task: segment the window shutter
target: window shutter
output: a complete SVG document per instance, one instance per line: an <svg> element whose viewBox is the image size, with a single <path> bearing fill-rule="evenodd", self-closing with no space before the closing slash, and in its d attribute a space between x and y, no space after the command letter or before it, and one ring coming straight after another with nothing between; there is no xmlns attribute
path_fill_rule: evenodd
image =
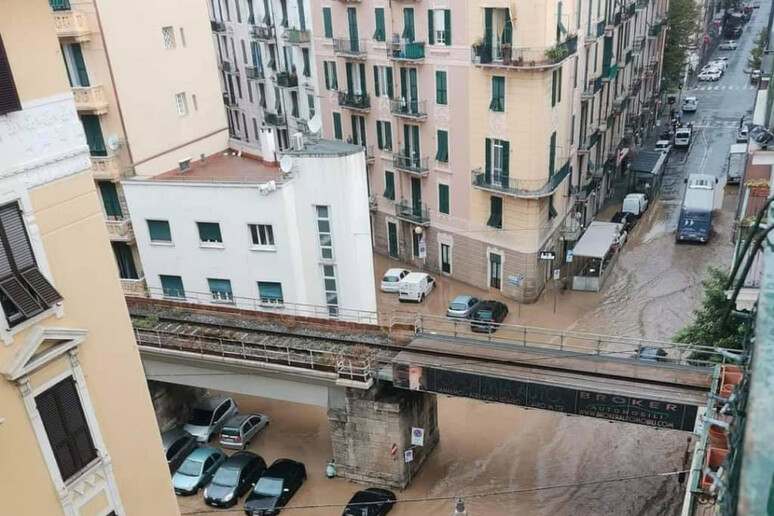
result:
<svg viewBox="0 0 774 516"><path fill-rule="evenodd" d="M80 43L77 43L69 45L71 50L74 63L79 81L81 87L89 87L89 79L82 53L82 49Z"/></svg>
<svg viewBox="0 0 774 516"><path fill-rule="evenodd" d="M49 306L63 299L62 297L46 279L37 268L31 268L22 272L22 276L37 295Z"/></svg>
<svg viewBox="0 0 774 516"><path fill-rule="evenodd" d="M80 117L82 123L89 148L91 156L107 156L107 151L104 142L99 117L95 115L83 115Z"/></svg>
<svg viewBox="0 0 774 516"><path fill-rule="evenodd" d="M17 90L14 82L12 73L3 42L0 36L0 116L4 115L11 112L21 110L21 105Z"/></svg>
<svg viewBox="0 0 774 516"><path fill-rule="evenodd" d="M341 122L341 117L339 113L333 113L334 138L337 140L342 140L343 138Z"/></svg>
<svg viewBox="0 0 774 516"><path fill-rule="evenodd" d="M557 69L557 103L561 102L562 90L562 82L563 84L562 75L562 69L561 67Z"/></svg>
<svg viewBox="0 0 774 516"><path fill-rule="evenodd" d="M329 39L333 39L333 31L332 24L331 11L330 7L323 7L324 34L325 38Z"/></svg>
<svg viewBox="0 0 774 516"><path fill-rule="evenodd" d="M449 204L449 186L445 184L439 184L439 210L441 213L448 214L450 213Z"/></svg>
<svg viewBox="0 0 774 516"><path fill-rule="evenodd" d="M550 142L549 163L549 177L553 177L555 170L555 162L556 140L556 132L553 132L551 136Z"/></svg>
<svg viewBox="0 0 774 516"><path fill-rule="evenodd" d="M389 98L393 99L394 97L393 75L393 71L391 67L387 67L387 93Z"/></svg>
<svg viewBox="0 0 774 516"><path fill-rule="evenodd" d="M325 86L327 90L332 90L331 85L329 71L329 65L328 67L329 62L325 61L327 62L324 62L324 72Z"/></svg>
<svg viewBox="0 0 774 516"><path fill-rule="evenodd" d="M553 108L556 104L557 84L557 72L553 70L552 75L552 86L551 101L551 105Z"/></svg>
<svg viewBox="0 0 774 516"><path fill-rule="evenodd" d="M345 66L346 70L347 89L347 93L352 94L354 93L352 69L353 63L347 62Z"/></svg>
<svg viewBox="0 0 774 516"><path fill-rule="evenodd" d="M281 283L271 282L258 282L259 292L259 296L261 300L269 300L278 301L282 302L283 298L282 288Z"/></svg>
<svg viewBox="0 0 774 516"><path fill-rule="evenodd" d="M503 44L512 44L512 34L513 30L512 21L509 9L506 9L506 18L503 35Z"/></svg>
<svg viewBox="0 0 774 516"><path fill-rule="evenodd" d="M303 0L298 1L299 24L301 30L306 30L306 24L304 8L304 4ZM239 2L236 2L237 7L239 4Z"/></svg>
<svg viewBox="0 0 774 516"><path fill-rule="evenodd" d="M106 213L110 217L118 219L122 219L123 217L122 211L115 184L108 181L99 181L98 183Z"/></svg>
<svg viewBox="0 0 774 516"><path fill-rule="evenodd" d="M376 97L380 97L379 76L379 70L378 66L374 66L373 68L374 72L374 93Z"/></svg>
<svg viewBox="0 0 774 516"><path fill-rule="evenodd" d="M24 287L20 281L15 275L0 282L0 290L15 304L25 317L29 318L43 311L43 307L38 302Z"/></svg>
<svg viewBox="0 0 774 516"><path fill-rule="evenodd" d="M385 145L387 149L391 150L393 147L392 143L392 139L391 122L388 121L384 123Z"/></svg>
<svg viewBox="0 0 774 516"><path fill-rule="evenodd" d="M509 142L503 140L501 141L502 149L502 186L507 189L509 185Z"/></svg>
<svg viewBox="0 0 774 516"><path fill-rule="evenodd" d="M222 237L219 225L218 223L199 222L197 223L199 232L200 240L204 242L222 242Z"/></svg>
<svg viewBox="0 0 774 516"><path fill-rule="evenodd" d="M377 120L376 124L378 149L385 149L384 145L382 131L382 122Z"/></svg>
<svg viewBox="0 0 774 516"><path fill-rule="evenodd" d="M451 14L451 10L447 9L444 12L445 28L444 26L445 34L445 42L446 46L451 46L452 42L452 37Z"/></svg>
<svg viewBox="0 0 774 516"><path fill-rule="evenodd" d="M428 40L430 45L435 45L434 30L434 13L431 8L428 12Z"/></svg>
<svg viewBox="0 0 774 516"><path fill-rule="evenodd" d="M18 204L14 202L5 206L0 209L0 218L9 248L17 269L24 270L30 267L35 267L36 264L31 246Z"/></svg>
<svg viewBox="0 0 774 516"><path fill-rule="evenodd" d="M405 124L404 129L403 153L405 157L410 157L410 132L409 125Z"/></svg>
<svg viewBox="0 0 774 516"><path fill-rule="evenodd" d="M173 297L185 297L185 293L182 278L178 276L159 275L162 287L164 296Z"/></svg>
<svg viewBox="0 0 774 516"><path fill-rule="evenodd" d="M363 64L359 64L358 67L359 68L360 80L361 94L365 95L366 93L367 95L367 87L366 76L365 65Z"/></svg>
<svg viewBox="0 0 774 516"><path fill-rule="evenodd" d="M374 39L377 41L386 41L386 34L384 12L384 8L378 7L375 10L375 21L376 29L374 35Z"/></svg>
<svg viewBox="0 0 774 516"><path fill-rule="evenodd" d="M394 173L390 171L385 171L385 186L384 197L393 200L395 199L394 176Z"/></svg>
<svg viewBox="0 0 774 516"><path fill-rule="evenodd" d="M151 242L152 241L164 241L171 242L171 234L170 227L168 221L156 220L147 220Z"/></svg>
<svg viewBox="0 0 774 516"><path fill-rule="evenodd" d="M486 138L485 141L485 182L490 184L491 180L491 147L492 143L490 138Z"/></svg>
<svg viewBox="0 0 774 516"><path fill-rule="evenodd" d="M444 130L438 130L437 133L438 148L437 151L436 160L442 162L448 162L448 132Z"/></svg>

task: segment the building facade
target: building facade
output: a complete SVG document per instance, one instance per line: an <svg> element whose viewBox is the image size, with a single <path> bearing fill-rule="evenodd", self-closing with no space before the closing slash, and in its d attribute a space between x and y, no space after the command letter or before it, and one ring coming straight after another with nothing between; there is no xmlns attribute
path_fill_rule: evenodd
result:
<svg viewBox="0 0 774 516"><path fill-rule="evenodd" d="M376 312L376 304L364 154L362 148L341 142L312 139L302 149L286 152L287 172L233 152L211 158L185 171L174 171L151 178L134 178L123 182L151 296L198 303L230 304L240 308L259 310L283 310L301 315L338 317L352 315L353 311Z"/></svg>
<svg viewBox="0 0 774 516"><path fill-rule="evenodd" d="M310 0L208 0L214 44L217 50L221 84L228 121L231 147L261 157L268 162L277 161L279 152L289 150L292 135L299 132L308 134L308 123L320 109L317 97L317 75L311 39Z"/></svg>
<svg viewBox="0 0 774 516"><path fill-rule="evenodd" d="M51 11L78 113L87 137L94 176L119 273L125 290L130 293L144 292L145 282L120 181L133 175L150 176L176 167L179 161L211 154L227 147L228 131L220 88L214 72L216 64L208 17L204 9L191 9L188 1L176 0L159 3L146 0L124 4L99 0L50 0Z"/></svg>
<svg viewBox="0 0 774 516"><path fill-rule="evenodd" d="M93 162L62 63L63 59L49 5L43 0L0 4L0 244L0 453L5 473L0 486L4 514L95 516L139 514L175 515L179 514L122 292L116 274L103 214L92 177Z"/></svg>
<svg viewBox="0 0 774 516"><path fill-rule="evenodd" d="M347 2L325 0L312 11L314 46L321 93L321 111L324 135L366 147L369 158L369 191L376 251L517 299L534 302L577 238L613 190L612 185L625 169L627 153L652 123L657 102L667 0L549 2L505 1L423 4L374 0ZM539 259L542 252L554 252L554 262Z"/></svg>

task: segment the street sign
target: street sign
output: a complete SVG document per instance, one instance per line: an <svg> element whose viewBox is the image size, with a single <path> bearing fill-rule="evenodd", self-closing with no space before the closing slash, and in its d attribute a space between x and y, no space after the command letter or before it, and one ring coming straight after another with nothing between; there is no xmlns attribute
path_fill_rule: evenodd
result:
<svg viewBox="0 0 774 516"><path fill-rule="evenodd" d="M567 250L566 255L566 262L571 263L572 263L573 259L573 250Z"/></svg>
<svg viewBox="0 0 774 516"><path fill-rule="evenodd" d="M418 245L419 257L424 259L426 256L426 242L423 240L421 240Z"/></svg>
<svg viewBox="0 0 774 516"><path fill-rule="evenodd" d="M409 449L404 451L404 461L405 463L409 463L413 461L413 450Z"/></svg>
<svg viewBox="0 0 774 516"><path fill-rule="evenodd" d="M553 279L555 280L559 280L560 278L560 269L554 269L553 274Z"/></svg>
<svg viewBox="0 0 774 516"><path fill-rule="evenodd" d="M540 252L540 259L543 260L551 261L555 260L556 253L553 251L544 251Z"/></svg>
<svg viewBox="0 0 774 516"><path fill-rule="evenodd" d="M397 443L392 443L389 451L390 455L394 458L396 458L398 451L398 447Z"/></svg>
<svg viewBox="0 0 774 516"><path fill-rule="evenodd" d="M423 446L424 438L424 429L422 428L412 427L411 442L412 446Z"/></svg>

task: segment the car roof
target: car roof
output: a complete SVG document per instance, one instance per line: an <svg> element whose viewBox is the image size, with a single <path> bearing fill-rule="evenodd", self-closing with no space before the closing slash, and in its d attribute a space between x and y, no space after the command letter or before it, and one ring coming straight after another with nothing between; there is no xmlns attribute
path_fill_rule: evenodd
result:
<svg viewBox="0 0 774 516"><path fill-rule="evenodd" d="M689 96L685 98L684 102L693 101L697 101L698 99L697 97L693 96Z"/></svg>
<svg viewBox="0 0 774 516"><path fill-rule="evenodd" d="M388 498L389 491L377 488L369 488L357 492L353 495L349 502L350 504L355 503L359 503L379 501L383 501Z"/></svg>
<svg viewBox="0 0 774 516"><path fill-rule="evenodd" d="M212 447L205 446L196 449L188 455L187 459L192 459L200 461L204 460L215 453L223 453L217 449Z"/></svg>
<svg viewBox="0 0 774 516"><path fill-rule="evenodd" d="M273 476L281 476L288 473L292 470L303 466L303 464L297 461L290 459L285 458L281 458L274 461L266 470L264 476L270 477Z"/></svg>
<svg viewBox="0 0 774 516"><path fill-rule="evenodd" d="M188 432L181 428L174 428L176 429L169 430L165 432L161 435L163 447L166 449L174 443L184 437L193 438L193 436Z"/></svg>
<svg viewBox="0 0 774 516"><path fill-rule="evenodd" d="M236 427L241 426L242 423L252 416L252 414L243 414L239 413L232 416L228 419L224 425L224 427Z"/></svg>
<svg viewBox="0 0 774 516"><path fill-rule="evenodd" d="M385 272L384 276L393 275L398 275L402 273L408 269L396 268L390 268Z"/></svg>
<svg viewBox="0 0 774 516"><path fill-rule="evenodd" d="M402 281L418 281L424 278L430 276L426 273L420 272L411 272L411 273L404 277Z"/></svg>
<svg viewBox="0 0 774 516"><path fill-rule="evenodd" d="M467 295L458 295L453 299L452 303L466 303L474 297L475 296Z"/></svg>
<svg viewBox="0 0 774 516"><path fill-rule="evenodd" d="M200 408L204 409L213 410L217 408L220 404L229 399L229 397L223 396L213 396L211 397L207 397L203 399L196 404L194 408Z"/></svg>
<svg viewBox="0 0 774 516"><path fill-rule="evenodd" d="M239 451L228 458L222 467L242 467L248 463L252 460L256 458L261 458L257 454L247 451Z"/></svg>
<svg viewBox="0 0 774 516"><path fill-rule="evenodd" d="M480 303L479 307L482 308L493 308L502 304L501 302L494 300L485 300Z"/></svg>

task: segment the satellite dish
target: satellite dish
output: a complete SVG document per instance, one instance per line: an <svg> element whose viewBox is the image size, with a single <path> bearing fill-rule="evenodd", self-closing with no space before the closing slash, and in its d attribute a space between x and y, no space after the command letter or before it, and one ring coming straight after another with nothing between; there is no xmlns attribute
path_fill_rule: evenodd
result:
<svg viewBox="0 0 774 516"><path fill-rule="evenodd" d="M308 121L307 126L311 133L317 133L321 130L322 124L321 120L319 115L315 114L315 115L312 119Z"/></svg>
<svg viewBox="0 0 774 516"><path fill-rule="evenodd" d="M292 169L294 163L292 157L288 155L283 155L280 161L280 167L283 173L290 173Z"/></svg>
<svg viewBox="0 0 774 516"><path fill-rule="evenodd" d="M118 136L116 134L112 134L110 135L109 135L106 142L107 146L109 149L114 151L119 148L120 144L120 140Z"/></svg>

